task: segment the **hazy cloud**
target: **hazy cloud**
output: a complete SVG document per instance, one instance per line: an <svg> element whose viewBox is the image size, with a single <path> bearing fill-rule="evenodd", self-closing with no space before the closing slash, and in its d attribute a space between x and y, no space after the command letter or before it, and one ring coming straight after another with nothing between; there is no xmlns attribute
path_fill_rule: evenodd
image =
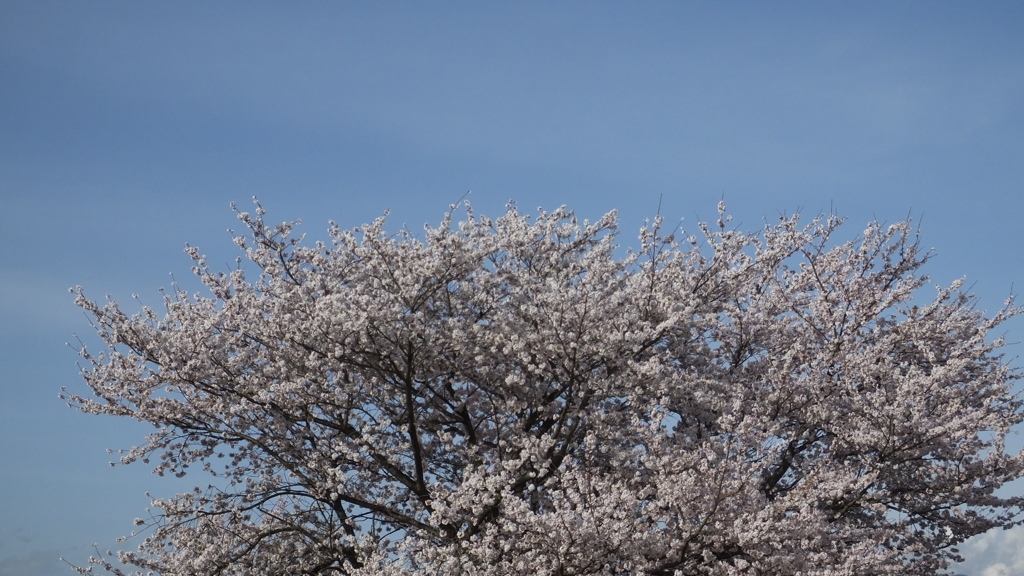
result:
<svg viewBox="0 0 1024 576"><path fill-rule="evenodd" d="M1024 527L1019 527L1009 530L993 530L969 540L960 547L961 554L969 560L958 566L957 571L974 576L1018 576L1024 573Z"/></svg>
<svg viewBox="0 0 1024 576"><path fill-rule="evenodd" d="M60 553L55 550L40 550L23 555L8 556L0 559L0 576L66 576L72 569L60 559Z"/></svg>
<svg viewBox="0 0 1024 576"><path fill-rule="evenodd" d="M72 305L73 297L68 292L66 286L61 287L55 279L11 270L0 270L0 316L9 327L13 325L24 326L34 326L44 328L64 328L75 325L76 320L80 326L81 313Z"/></svg>

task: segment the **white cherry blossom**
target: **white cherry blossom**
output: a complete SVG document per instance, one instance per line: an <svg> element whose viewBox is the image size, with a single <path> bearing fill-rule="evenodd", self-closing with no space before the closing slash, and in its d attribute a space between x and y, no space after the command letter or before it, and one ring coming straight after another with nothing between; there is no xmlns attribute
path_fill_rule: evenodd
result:
<svg viewBox="0 0 1024 576"><path fill-rule="evenodd" d="M383 218L354 231L331 225L327 243L306 243L290 224L269 226L262 207L239 215L249 233L236 239L251 267L228 272L212 271L197 248L187 248L207 292L191 296L178 288L165 296L162 311L146 307L132 316L116 302L94 302L77 289L77 303L91 314L107 351L80 350L91 395L66 394L81 411L134 418L156 427L143 444L125 453L121 462L147 461L158 473L181 475L199 467L221 482L153 502L160 515L137 522L148 530L136 550L95 558L81 573L223 575L818 575L937 574L959 557L955 546L974 535L1019 523L1022 500L996 496L996 488L1024 474L1024 456L1006 451L1006 437L1022 419L1021 403L1011 389L1019 375L1004 360L992 331L1018 311L1011 303L987 318L958 283L931 292L920 270L927 260L910 222L870 226L853 242L834 241L840 218L784 218L751 234L732 229L722 203L717 222L676 238L663 233L660 217L643 228L634 251L619 249L615 214L582 223L566 208L526 217L513 207L494 221L466 210L419 235L386 232Z"/></svg>

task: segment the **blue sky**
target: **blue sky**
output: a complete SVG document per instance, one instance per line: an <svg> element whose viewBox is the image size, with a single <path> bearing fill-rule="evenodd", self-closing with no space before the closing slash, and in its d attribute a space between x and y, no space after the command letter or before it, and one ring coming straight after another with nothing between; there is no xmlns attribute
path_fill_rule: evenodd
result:
<svg viewBox="0 0 1024 576"><path fill-rule="evenodd" d="M741 227L752 228L780 213L835 211L850 218L843 237L853 238L868 220L922 219L923 243L937 252L928 269L937 283L967 275L983 309L994 310L1024 278L1024 4L951 2L765 3L748 2L276 3L0 2L0 409L0 576L47 576L69 573L56 557L82 561L94 541L106 549L146 511L146 491L163 495L183 487L136 466L110 468L105 450L138 444L147 430L138 424L76 414L56 398L60 386L83 391L69 340L94 341L86 319L74 307L66 289L81 283L90 295L159 302L158 288L189 277L188 241L228 267L237 255L226 229L239 226L228 206L258 196L275 220L302 218L310 238L323 238L329 218L349 228L391 210L392 228L433 222L468 190L476 211L495 215L513 198L523 210L566 204L590 219L618 208L626 244L644 219L657 211L691 228L724 198ZM1024 573L1019 536L1000 532L965 548L974 558L962 571L978 576ZM1006 325L1009 341L1024 339L1024 321Z"/></svg>

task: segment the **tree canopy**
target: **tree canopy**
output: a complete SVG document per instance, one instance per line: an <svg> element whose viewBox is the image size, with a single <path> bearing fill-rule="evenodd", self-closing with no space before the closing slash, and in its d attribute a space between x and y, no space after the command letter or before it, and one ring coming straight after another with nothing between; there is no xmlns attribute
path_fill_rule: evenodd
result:
<svg viewBox="0 0 1024 576"><path fill-rule="evenodd" d="M928 258L910 221L870 225L851 242L834 240L840 217L784 217L750 234L734 229L720 204L718 223L699 224L694 236L666 232L659 217L643 227L633 249L620 248L614 212L594 222L580 221L565 208L528 216L511 207L496 220L453 208L437 227L388 234L384 218L352 231L331 225L328 242L306 243L290 223L271 226L258 203L254 213L238 213L248 232L235 238L248 264L226 272L212 271L197 248L187 248L205 292L167 291L161 311L145 306L132 315L114 301L95 302L77 288L77 303L92 315L106 350L80 350L91 395L65 394L82 411L135 418L156 427L145 443L124 453L122 462L149 462L158 474L183 474L198 467L217 478L208 486L154 502L155 516L139 520L139 549L93 559L81 572L229 575L795 575L936 574L958 557L955 546L976 533L1018 524L1024 499L997 495L999 486L1024 475L1024 456L1006 450L1007 435L1024 419L1013 385L1020 375L1006 362L993 329L1020 311L1011 302L987 317L958 283L931 291L921 269Z"/></svg>

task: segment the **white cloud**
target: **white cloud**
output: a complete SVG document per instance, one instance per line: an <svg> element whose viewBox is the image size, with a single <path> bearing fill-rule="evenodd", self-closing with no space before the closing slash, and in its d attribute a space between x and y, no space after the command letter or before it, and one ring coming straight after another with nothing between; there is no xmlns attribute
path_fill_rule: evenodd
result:
<svg viewBox="0 0 1024 576"><path fill-rule="evenodd" d="M1008 530L993 530L970 539L960 547L961 552L967 561L955 567L954 572L980 576L1018 576L1024 574L1024 527L1018 527Z"/></svg>

